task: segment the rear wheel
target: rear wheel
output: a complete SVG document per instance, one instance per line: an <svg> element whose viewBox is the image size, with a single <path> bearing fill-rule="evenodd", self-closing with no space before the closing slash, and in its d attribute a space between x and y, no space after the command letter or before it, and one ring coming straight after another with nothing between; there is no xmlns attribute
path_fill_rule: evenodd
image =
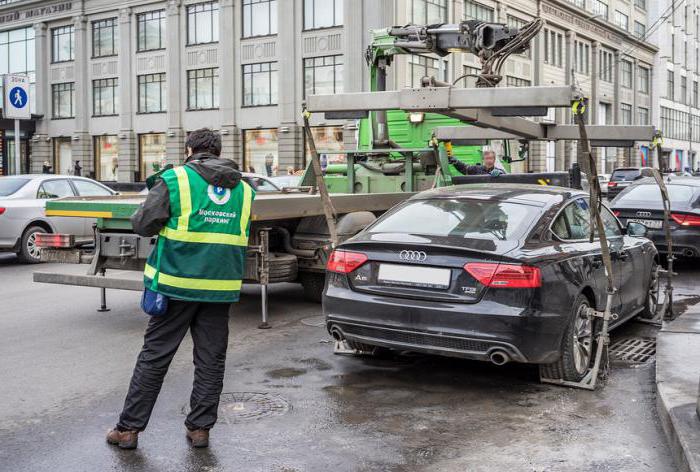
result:
<svg viewBox="0 0 700 472"><path fill-rule="evenodd" d="M660 266L655 262L653 262L652 270L645 303L643 310L639 314L640 318L647 319L651 319L655 317L658 308L660 289Z"/></svg>
<svg viewBox="0 0 700 472"><path fill-rule="evenodd" d="M586 314L591 304L584 295L579 295L574 303L571 318L564 334L562 342L560 359L552 364L540 364L540 374L542 378L560 379L575 382L580 381L585 375L589 368L591 362L593 349L593 335L592 322Z"/></svg>
<svg viewBox="0 0 700 472"><path fill-rule="evenodd" d="M304 292L304 298L309 301L319 303L322 301L322 296L325 285L325 273L302 272L299 276Z"/></svg>
<svg viewBox="0 0 700 472"><path fill-rule="evenodd" d="M33 264L41 262L40 259L40 252L39 248L36 244L36 234L41 233L45 233L47 232L43 227L34 225L28 227L24 232L21 238L20 249L17 254L21 263Z"/></svg>

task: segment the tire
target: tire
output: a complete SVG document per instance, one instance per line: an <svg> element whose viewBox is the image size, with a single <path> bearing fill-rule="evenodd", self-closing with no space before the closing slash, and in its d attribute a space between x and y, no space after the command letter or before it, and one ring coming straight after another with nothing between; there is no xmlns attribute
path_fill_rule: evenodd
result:
<svg viewBox="0 0 700 472"><path fill-rule="evenodd" d="M659 275L660 266L654 260L652 267L648 289L644 307L642 311L640 312L639 317L645 319L653 319L656 315L658 308L660 289L660 273Z"/></svg>
<svg viewBox="0 0 700 472"><path fill-rule="evenodd" d="M27 264L35 264L41 262L38 248L35 245L34 240L37 233L48 233L42 226L32 225L27 228L23 233L21 239L19 252L17 254L20 262Z"/></svg>
<svg viewBox="0 0 700 472"><path fill-rule="evenodd" d="M584 316L585 311L590 305L590 301L581 293L575 300L567 327L562 340L560 359L552 364L540 364L540 374L541 378L560 379L573 382L578 382L586 375L592 360L594 347L592 322Z"/></svg>
<svg viewBox="0 0 700 472"><path fill-rule="evenodd" d="M299 277L304 291L304 298L308 301L319 303L321 303L323 293L325 286L325 273L302 272Z"/></svg>

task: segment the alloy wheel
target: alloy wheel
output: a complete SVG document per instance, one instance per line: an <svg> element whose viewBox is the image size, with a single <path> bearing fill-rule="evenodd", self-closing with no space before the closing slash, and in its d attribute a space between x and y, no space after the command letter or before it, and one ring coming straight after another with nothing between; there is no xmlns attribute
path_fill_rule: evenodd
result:
<svg viewBox="0 0 700 472"><path fill-rule="evenodd" d="M32 232L27 238L26 244L27 252L31 257L38 260L40 257L40 250L36 243L36 232Z"/></svg>
<svg viewBox="0 0 700 472"><path fill-rule="evenodd" d="M578 374L584 374L587 370L590 364L593 339L592 321L587 314L588 304L582 303L579 307L576 313L573 334L573 354L574 366Z"/></svg>

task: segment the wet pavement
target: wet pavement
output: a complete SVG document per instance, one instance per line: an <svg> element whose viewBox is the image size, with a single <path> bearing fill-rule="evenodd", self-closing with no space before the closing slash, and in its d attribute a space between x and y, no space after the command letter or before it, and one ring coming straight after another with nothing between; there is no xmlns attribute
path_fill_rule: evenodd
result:
<svg viewBox="0 0 700 472"><path fill-rule="evenodd" d="M302 301L302 291L293 284L271 288L271 330L257 330L259 304L256 287L245 288L242 302L233 309L227 371L219 421L213 431L209 450L190 450L184 436L184 422L192 379L191 342L186 338L171 367L148 429L142 434L137 451L121 451L105 444L104 432L116 422L147 320L138 310L138 293L109 292L110 313L97 313L98 291L94 289L32 284L32 267L18 265L11 256L0 256L0 283L3 301L0 313L0 471L24 471L386 471L676 471L655 411L653 364L614 363L606 388L591 392L539 384L536 367L509 364L501 368L483 363L419 355L382 359L333 356L329 337L322 326L320 306ZM690 265L679 267L678 300L695 295L699 272ZM613 340L623 336L654 336L655 327L631 322L613 334Z"/></svg>

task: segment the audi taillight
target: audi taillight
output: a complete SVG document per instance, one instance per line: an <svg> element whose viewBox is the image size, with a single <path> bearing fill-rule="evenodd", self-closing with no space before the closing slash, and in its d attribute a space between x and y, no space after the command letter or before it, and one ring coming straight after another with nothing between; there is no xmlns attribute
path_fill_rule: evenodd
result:
<svg viewBox="0 0 700 472"><path fill-rule="evenodd" d="M539 268L531 266L519 264L491 263L476 263L472 262L464 265L464 270L466 271L479 282L487 287L502 288L534 288L541 287L541 272Z"/></svg>
<svg viewBox="0 0 700 472"><path fill-rule="evenodd" d="M671 217L678 225L685 226L700 226L700 216L696 215L685 214L677 213L672 213Z"/></svg>
<svg viewBox="0 0 700 472"><path fill-rule="evenodd" d="M5 207L0 207L0 215L4 214L5 213L6 209Z"/></svg>
<svg viewBox="0 0 700 472"><path fill-rule="evenodd" d="M617 210L613 210L613 212L611 213L613 213L615 217L619 217L621 213L621 212Z"/></svg>
<svg viewBox="0 0 700 472"><path fill-rule="evenodd" d="M616 187L617 186L617 182L609 181L607 184L608 188L612 187Z"/></svg>
<svg viewBox="0 0 700 472"><path fill-rule="evenodd" d="M340 250L334 250L329 257L327 264L327 270L343 274L349 273L355 270L365 263L369 259L366 255L362 253Z"/></svg>
<svg viewBox="0 0 700 472"><path fill-rule="evenodd" d="M74 236L69 234L47 233L36 233L35 238L35 243L37 247L48 248L69 248L74 246Z"/></svg>

